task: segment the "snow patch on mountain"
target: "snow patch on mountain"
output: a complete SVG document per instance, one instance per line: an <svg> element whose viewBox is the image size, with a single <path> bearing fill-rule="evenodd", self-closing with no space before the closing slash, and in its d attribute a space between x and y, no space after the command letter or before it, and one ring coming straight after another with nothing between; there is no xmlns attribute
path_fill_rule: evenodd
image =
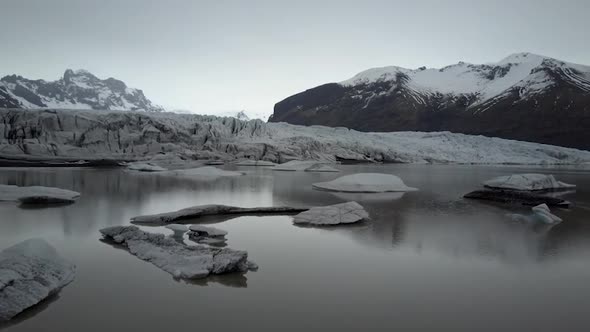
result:
<svg viewBox="0 0 590 332"><path fill-rule="evenodd" d="M529 53L518 53L509 56L497 63L487 64L471 64L462 62L439 69L429 68L408 69L395 66L373 68L362 72L347 80L340 82L341 86L358 87L362 92L362 86L386 82L392 85L391 91L397 87L404 87L415 95L427 96L440 94L457 96L470 95L475 97L477 101L471 105L477 105L509 93L517 88L523 98L542 91L556 84L554 78L550 75L549 70L559 71L569 78L572 83L584 91L590 91L590 67L561 61L551 58Z"/></svg>
<svg viewBox="0 0 590 332"><path fill-rule="evenodd" d="M154 104L144 96L143 91L133 88L127 87L125 83L113 78L102 80L85 70L73 70L69 69L64 72L63 77L56 81L32 80L16 75L6 76L0 79L0 108L49 109L81 109L162 111L163 108Z"/></svg>

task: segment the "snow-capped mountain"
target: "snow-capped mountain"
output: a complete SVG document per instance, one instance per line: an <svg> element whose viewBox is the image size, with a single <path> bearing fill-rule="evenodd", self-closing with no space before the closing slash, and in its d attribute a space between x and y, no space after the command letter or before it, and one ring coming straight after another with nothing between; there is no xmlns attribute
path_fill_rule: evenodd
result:
<svg viewBox="0 0 590 332"><path fill-rule="evenodd" d="M125 110L163 111L162 107L155 105L145 97L141 90L127 87L125 83L113 78L102 80L85 70L74 71L68 68L62 78L55 81L35 80L27 79L21 76L13 75L6 76L0 79L0 108L12 108L35 109L44 108L67 109Z"/></svg>
<svg viewBox="0 0 590 332"><path fill-rule="evenodd" d="M270 115L269 113L261 112L252 112L244 110L239 111L231 111L212 114L208 114L220 117L226 117L235 118L242 121L257 120L261 120L265 122L267 121Z"/></svg>
<svg viewBox="0 0 590 332"><path fill-rule="evenodd" d="M527 53L518 53L492 64L470 64L462 62L439 69L418 68L408 69L393 66L366 70L343 82L326 84L292 96L276 104L271 121L310 125L344 126L363 131L387 131L410 130L430 131L447 130L471 134L480 134L590 149L590 135L584 128L590 127L590 67L566 62L548 57Z"/></svg>

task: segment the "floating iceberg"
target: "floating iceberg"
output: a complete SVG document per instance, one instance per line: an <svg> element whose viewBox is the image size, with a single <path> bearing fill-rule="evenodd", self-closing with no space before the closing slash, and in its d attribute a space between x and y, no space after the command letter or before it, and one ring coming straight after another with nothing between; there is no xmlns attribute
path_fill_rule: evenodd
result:
<svg viewBox="0 0 590 332"><path fill-rule="evenodd" d="M61 258L56 250L43 239L31 239L6 249L0 253L0 322L9 320L24 310L37 304L46 298L56 293L62 288L74 280L75 274L75 266Z"/></svg>
<svg viewBox="0 0 590 332"><path fill-rule="evenodd" d="M212 227L205 226L201 225L192 225L188 228L190 229L189 235L189 239L198 243L203 244L213 245L220 246L225 246L226 242L225 236L227 235L227 231Z"/></svg>
<svg viewBox="0 0 590 332"><path fill-rule="evenodd" d="M0 201L19 201L24 204L45 204L68 203L72 203L79 198L80 193L64 189L50 187L36 186L31 186L21 187L13 185L0 185Z"/></svg>
<svg viewBox="0 0 590 332"><path fill-rule="evenodd" d="M190 231L200 236L213 237L223 237L227 235L228 233L227 231L212 227L205 226L201 225L191 225L189 228Z"/></svg>
<svg viewBox="0 0 590 332"><path fill-rule="evenodd" d="M553 224L557 223L562 222L562 219L552 214L549 208L546 204L540 204L540 205L533 207L532 206L532 210L536 215L539 220L547 224Z"/></svg>
<svg viewBox="0 0 590 332"><path fill-rule="evenodd" d="M127 169L136 171L147 172L160 172L165 171L168 169L155 165L153 165L149 163L131 163L127 165Z"/></svg>
<svg viewBox="0 0 590 332"><path fill-rule="evenodd" d="M484 186L489 188L510 190L531 191L554 190L566 190L575 188L575 185L569 184L556 180L552 175L538 174L514 174L516 175L502 176L484 182Z"/></svg>
<svg viewBox="0 0 590 332"><path fill-rule="evenodd" d="M204 216L219 215L244 215L248 214L252 215L263 214L280 214L297 213L308 210L304 208L282 207L261 207L247 208L222 205L201 205L187 208L172 212L150 215L138 216L131 219L133 223L150 224L165 224L180 220L192 219Z"/></svg>
<svg viewBox="0 0 590 332"><path fill-rule="evenodd" d="M364 220L369 219L369 215L365 209L361 205L356 202L348 202L339 204L321 207L314 207L293 217L293 221L295 224L318 225L328 225L349 224L358 222Z"/></svg>
<svg viewBox="0 0 590 332"><path fill-rule="evenodd" d="M546 204L541 204L536 206L532 207L532 212L526 215L520 214L508 214L507 216L514 221L527 223L534 224L540 224L553 225L562 222L562 219L552 214L549 208Z"/></svg>
<svg viewBox="0 0 590 332"><path fill-rule="evenodd" d="M185 245L161 234L150 233L142 231L137 226L116 226L100 230L104 237L128 248L129 252L141 259L149 262L177 278L184 279L201 279L213 274L221 274L235 272L247 272L251 265L248 261L248 252L225 248L221 249L198 245L194 246Z"/></svg>
<svg viewBox="0 0 590 332"><path fill-rule="evenodd" d="M415 191L418 189L406 186L400 178L394 175L377 173L359 173L355 174L344 176L328 182L314 183L312 188L323 190L342 192L374 193L391 192L400 192Z"/></svg>
<svg viewBox="0 0 590 332"><path fill-rule="evenodd" d="M272 169L278 171L298 171L319 172L337 172L339 171L329 166L325 163L321 163L316 161L309 161L294 160L278 165Z"/></svg>

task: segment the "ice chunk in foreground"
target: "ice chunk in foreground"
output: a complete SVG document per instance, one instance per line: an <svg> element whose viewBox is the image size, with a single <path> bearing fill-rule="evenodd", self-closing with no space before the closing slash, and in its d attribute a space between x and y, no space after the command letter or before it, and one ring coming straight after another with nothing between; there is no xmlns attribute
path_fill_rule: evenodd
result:
<svg viewBox="0 0 590 332"><path fill-rule="evenodd" d="M127 169L136 171L147 172L160 172L165 171L168 169L155 165L153 165L149 163L130 163L132 164L128 164Z"/></svg>
<svg viewBox="0 0 590 332"><path fill-rule="evenodd" d="M0 322L9 320L24 310L39 303L46 298L56 293L62 288L75 279L75 266L61 258L56 250L43 239L31 239L6 249L0 253Z"/></svg>
<svg viewBox="0 0 590 332"><path fill-rule="evenodd" d="M116 226L99 230L105 237L128 248L130 253L141 259L149 262L177 278L184 279L195 279L204 278L212 274L219 274L235 272L246 272L249 268L248 256L247 252L225 248L221 249L202 246L191 246L183 244L163 235L145 232L134 226Z"/></svg>
<svg viewBox="0 0 590 332"><path fill-rule="evenodd" d="M506 176L501 176L484 182L484 186L489 188L527 191L548 190L563 190L572 189L576 187L575 185L569 184L556 180L552 175L536 174L530 173L532 174L518 174Z"/></svg>
<svg viewBox="0 0 590 332"><path fill-rule="evenodd" d="M344 176L328 182L314 183L312 188L316 189L341 192L377 193L388 192L400 192L415 191L418 189L406 186L400 178L394 175L377 173L359 173L355 174Z"/></svg>
<svg viewBox="0 0 590 332"><path fill-rule="evenodd" d="M0 201L20 201L25 204L41 204L64 203L72 203L79 198L80 193L64 189L50 187L36 186L29 186L21 187L13 185L0 185Z"/></svg>
<svg viewBox="0 0 590 332"><path fill-rule="evenodd" d="M328 225L349 224L358 222L369 218L369 215L361 205L356 202L348 202L339 204L321 207L314 207L293 217L293 222L296 224L321 225Z"/></svg>

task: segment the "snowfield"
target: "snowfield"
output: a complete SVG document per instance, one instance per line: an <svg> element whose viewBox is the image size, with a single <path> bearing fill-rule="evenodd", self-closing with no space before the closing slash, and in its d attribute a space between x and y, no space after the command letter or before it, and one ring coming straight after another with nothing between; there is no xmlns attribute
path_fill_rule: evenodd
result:
<svg viewBox="0 0 590 332"><path fill-rule="evenodd" d="M319 126L306 127L281 123L265 123L261 121L242 121L232 118L223 118L186 114L106 111L20 110L0 110L0 157L25 159L36 158L81 160L112 159L137 160L151 160L158 155L167 154L178 157L185 161L199 159L234 160L249 159L283 163L294 159L333 162L340 158L351 160L408 163L526 164L581 164L590 162L590 152L541 144L502 139L445 132L413 132L367 133L348 129Z"/></svg>

